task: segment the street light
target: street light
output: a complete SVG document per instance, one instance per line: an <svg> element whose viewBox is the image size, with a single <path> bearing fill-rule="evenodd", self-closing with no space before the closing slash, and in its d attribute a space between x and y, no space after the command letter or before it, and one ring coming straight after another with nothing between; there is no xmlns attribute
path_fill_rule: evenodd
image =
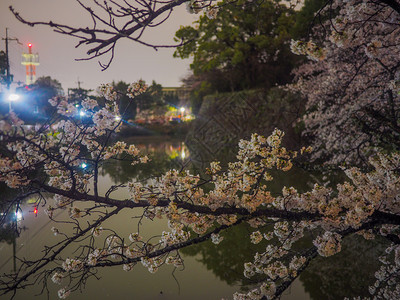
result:
<svg viewBox="0 0 400 300"><path fill-rule="evenodd" d="M8 95L9 107L9 113L13 112L12 111L12 107L11 103L20 99L20 95L16 94L10 94Z"/></svg>
<svg viewBox="0 0 400 300"><path fill-rule="evenodd" d="M185 108L183 107L180 108L181 116L180 118L182 122L182 119L184 122L184 116Z"/></svg>

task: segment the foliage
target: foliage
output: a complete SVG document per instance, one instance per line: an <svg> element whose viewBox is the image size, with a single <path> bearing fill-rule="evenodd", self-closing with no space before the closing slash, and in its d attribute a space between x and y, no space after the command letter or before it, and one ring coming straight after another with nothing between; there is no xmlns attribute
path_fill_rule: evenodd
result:
<svg viewBox="0 0 400 300"><path fill-rule="evenodd" d="M164 104L163 96L162 91L162 85L156 83L153 79L152 84L151 84L146 92L138 96L135 100L137 103L139 110L140 111L148 109L159 106L163 106Z"/></svg>
<svg viewBox="0 0 400 300"><path fill-rule="evenodd" d="M127 120L132 119L134 119L136 115L137 106L137 102L133 102L127 95L127 90L129 86L126 82L120 81L116 83L114 82L112 83L113 87L117 92L119 96L118 99L119 111L122 112L123 117Z"/></svg>
<svg viewBox="0 0 400 300"><path fill-rule="evenodd" d="M132 100L131 98L127 96L128 92L129 84L125 82L121 81L112 83L112 87L118 95L117 102L118 100L118 107L121 114L125 120L134 119L141 111L146 110L164 105L162 90L162 86L158 84L153 80L152 83L145 92L139 95ZM100 100L104 102L104 99ZM146 83L143 81L144 85Z"/></svg>
<svg viewBox="0 0 400 300"><path fill-rule="evenodd" d="M30 88L37 89L38 89L40 94L48 96L50 96L50 98L60 95L62 92L62 88L61 84L58 80L54 79L53 80L50 76L47 76L43 77L39 77L35 82ZM47 101L48 103L48 98Z"/></svg>
<svg viewBox="0 0 400 300"><path fill-rule="evenodd" d="M190 95L190 105L192 108L194 113L197 114L200 109L202 104L203 98L207 95L213 94L213 90L211 86L206 80L206 76L200 75L195 76L194 74L190 74L182 79L183 87L189 91Z"/></svg>
<svg viewBox="0 0 400 300"><path fill-rule="evenodd" d="M182 27L176 33L175 40L181 40L185 43L174 52L175 57L186 58L193 57L191 68L193 72L183 79L184 86L191 91L191 104L196 114L199 110L205 96L216 93L259 88L268 89L273 86L288 83L292 78L292 69L300 64L304 59L293 56L288 47L288 43L291 38L300 38L307 37L315 14L325 3L320 0L307 0L299 11L279 2L273 1L264 1L257 4L240 1L226 7L210 18L209 14L200 17L193 26ZM226 1L219 4L223 6L227 4Z"/></svg>
<svg viewBox="0 0 400 300"><path fill-rule="evenodd" d="M291 36L295 39L308 38L312 32L314 25L319 24L324 21L329 17L323 14L321 10L325 7L327 1L319 0L305 0L304 4L301 8L295 15L295 22L294 26L290 30ZM330 17L335 13L330 11Z"/></svg>
<svg viewBox="0 0 400 300"><path fill-rule="evenodd" d="M93 98L94 97L88 94L94 90L88 89L84 89L80 87L78 88L69 88L68 91L68 97L69 101L80 105L81 101L89 97Z"/></svg>
<svg viewBox="0 0 400 300"><path fill-rule="evenodd" d="M250 4L245 1L239 1L234 4L226 6L216 14L213 19L205 15L199 17L194 26L186 26L177 31L175 41L181 41L185 44L177 48L174 57L187 58L193 56L193 61L191 68L196 76L205 75L207 83L212 86L212 90L221 92L253 88L261 86L267 88L275 84L287 83L291 79L290 72L296 60L290 52L287 43L291 36L289 32L294 23L294 11L277 2L269 1L264 1L257 4ZM227 4L226 0L218 5L223 6Z"/></svg>
<svg viewBox="0 0 400 300"><path fill-rule="evenodd" d="M175 93L166 93L163 95L163 99L167 105L171 105L175 107L176 107L180 104L180 100L177 94Z"/></svg>

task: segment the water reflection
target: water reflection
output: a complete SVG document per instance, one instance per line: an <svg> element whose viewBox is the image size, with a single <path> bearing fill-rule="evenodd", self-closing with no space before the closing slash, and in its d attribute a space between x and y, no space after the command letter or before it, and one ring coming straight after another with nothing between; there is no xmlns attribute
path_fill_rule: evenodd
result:
<svg viewBox="0 0 400 300"><path fill-rule="evenodd" d="M17 261L16 257L17 247L17 239L20 235L21 231L28 230L22 223L23 219L23 210L19 207L13 206L9 209L7 209L6 200L13 195L13 191L8 188L3 184L0 185L0 191L3 196L0 201L0 252L3 247L2 244L6 244L12 246L12 256L8 258L6 262L0 261L0 271L4 266L4 265L12 261L12 268L14 272L17 270Z"/></svg>
<svg viewBox="0 0 400 300"><path fill-rule="evenodd" d="M102 277L102 280L98 281L93 278L89 280L83 294L76 293L72 296L74 300L91 298L106 299L129 299L133 298L138 299L218 299L230 297L238 288L214 277L212 273L201 263L197 261L197 257L185 256L185 270L174 270L167 266L161 269L155 274L151 274L139 264L133 271L128 274L118 267L98 270L97 276ZM152 160L149 164L133 166L125 162L119 162L105 166L99 179L101 190L107 189L110 185L128 181L134 178L143 179L161 174L167 169L185 167L189 168L190 154L182 140L169 140L159 139L139 140L135 139L126 143L134 143L145 153L149 154ZM44 214L43 207L38 207L38 214L36 218L32 212L35 207L27 202L20 205L24 215L19 226L26 226L30 228L18 235L8 227L1 231L0 252L0 273L7 273L19 268L19 262L13 266L13 257L37 257L41 255L44 245L53 245L61 238L53 234L51 227L55 225L62 231L67 232L71 231L67 224L58 224L50 223L48 217ZM132 218L132 211L128 210L120 213L117 218L107 221L106 227L117 229L123 236L128 236L130 232L137 231L137 220ZM152 221L143 219L143 236L154 236L167 229L167 225L165 220ZM31 288L19 291L15 299L32 299L36 293L40 293L40 286L36 285ZM54 298L59 287L50 283L48 287L50 291L50 299ZM127 198L126 190L122 189L116 198ZM61 211L57 218L67 220L66 211ZM66 249L65 257L75 255ZM47 199L48 204L52 204L52 199ZM16 215L12 213L10 217Z"/></svg>
<svg viewBox="0 0 400 300"><path fill-rule="evenodd" d="M197 256L199 261L205 265L210 270L219 278L231 285L235 284L242 286L251 285L253 282L243 276L243 262L252 261L255 253L265 250L265 244L261 243L257 245L250 243L250 239L248 238L249 232L252 232L251 228L245 224L243 224L235 228L231 229L220 235L224 237L223 241L218 245L214 245L211 241L191 246L182 250L182 253L187 256Z"/></svg>
<svg viewBox="0 0 400 300"><path fill-rule="evenodd" d="M101 271L102 281L90 282L83 295L74 295L74 299L105 298L125 298L129 294L139 299L154 299L159 297L162 290L163 299L218 299L230 296L235 290L251 288L255 283L243 277L243 262L252 261L255 253L264 251L266 244L252 245L248 237L250 231L254 231L248 225L243 224L223 234L224 239L218 247L210 242L192 246L182 250L185 260L185 271L175 273L181 288L176 283L170 269L161 270L153 276L140 267L128 276L120 269ZM371 264L381 247L367 248L367 243L355 238L346 242L344 252L327 259L318 259L299 279L304 283L305 291L301 284L297 284L296 292L285 296L281 299L338 299L344 296L362 294L366 289L371 279L364 276L365 273L373 274L378 264ZM105 164L101 171L101 185L118 184L134 179L141 180L160 175L170 168L180 169L185 168L194 173L199 173L200 168L197 162L193 160L193 149L189 149L182 140L156 138L138 139L126 139L126 143L133 143L144 153L149 155L151 161L144 165L131 166L129 162L121 161ZM52 225L39 207L38 218L34 216L32 203L21 204L23 215L12 213L6 216L8 220L0 230L0 272L10 271L12 259L15 255L26 256L39 254L43 243L47 243L52 234L50 229ZM275 180L268 185L273 193L279 193L283 186L294 186L300 191L309 190L314 182L323 182L324 175L316 173L312 174L300 169L294 169L287 173L277 172L273 174ZM128 234L134 226L131 213L122 214L109 225ZM165 230L165 220L147 224L152 236ZM17 224L31 228L19 236L15 229ZM224 155L216 158L225 162L234 160L233 156ZM16 299L30 299L27 291L28 298L22 294ZM126 191L122 191L118 197L127 197ZM133 278L135 282L135 292L131 291ZM349 266L359 265L359 269L349 269ZM204 282L204 285L193 285L199 281ZM302 242L311 244L311 238ZM2 267L8 263L7 269ZM364 253L363 258L358 253Z"/></svg>
<svg viewBox="0 0 400 300"><path fill-rule="evenodd" d="M353 236L343 240L342 251L335 255L327 258L317 257L300 277L307 292L311 295L312 299L324 299L331 300L358 297L358 296L367 298L371 297L367 288L375 282L374 273L380 268L381 264L377 258L383 253L388 245L387 241L380 240L370 241L366 241L362 236Z"/></svg>
<svg viewBox="0 0 400 300"><path fill-rule="evenodd" d="M247 223L230 229L224 235L224 240L217 246L209 241L180 250L186 258L192 257L202 264L220 280L231 286L238 286L238 289L247 290L257 282L243 277L244 262L252 261L256 252L264 252L266 243L255 245L250 242L249 235L253 230ZM185 168L196 174L201 172L202 168L208 165L211 160L200 161L198 156L194 160L191 152L197 153L194 148L189 149L183 141L156 139L152 138L144 140L126 140L127 144L134 143L144 154L148 154L151 160L148 164L132 166L128 163L120 161L116 164L107 164L102 168L103 176L107 175L117 184L133 179L144 180L153 176L157 176L172 168L178 169ZM311 174L301 169L295 169L288 172L273 172L274 181L270 182L269 187L272 193L279 194L284 186L294 186L300 191L310 190L314 181L321 179L322 174ZM221 151L213 160L220 160L225 165L236 158L231 148L228 152ZM281 299L309 299L303 288L299 288L296 295L286 295Z"/></svg>
<svg viewBox="0 0 400 300"><path fill-rule="evenodd" d="M14 243L15 239L19 236L17 228L17 222L14 220L5 220L5 221L0 228L0 243L3 242L7 242L5 243L10 244Z"/></svg>
<svg viewBox="0 0 400 300"><path fill-rule="evenodd" d="M144 154L149 155L150 161L145 164L140 164L133 166L128 161L114 161L105 163L101 171L102 176L109 175L115 184L129 181L133 179L140 180L144 180L155 176L159 176L169 169L180 169L185 168L194 171L194 167L191 162L190 152L183 140L173 139L153 138L139 138L125 139L126 144L133 144Z"/></svg>

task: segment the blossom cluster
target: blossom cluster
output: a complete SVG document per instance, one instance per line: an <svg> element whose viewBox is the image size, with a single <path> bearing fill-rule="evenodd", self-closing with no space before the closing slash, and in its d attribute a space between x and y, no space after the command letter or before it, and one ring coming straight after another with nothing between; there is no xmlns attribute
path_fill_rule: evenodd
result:
<svg viewBox="0 0 400 300"><path fill-rule="evenodd" d="M148 85L143 80L139 80L139 81L133 83L128 86L127 92L127 96L131 98L134 98L145 92L148 88Z"/></svg>
<svg viewBox="0 0 400 300"><path fill-rule="evenodd" d="M332 164L365 164L372 153L376 153L376 147L390 148L397 144L395 136L399 134L397 129L391 125L397 123L400 106L400 97L398 90L400 76L399 61L399 48L400 16L392 7L373 2L353 0L349 1L332 1L330 8L323 9L318 13L324 16L329 16L329 20L315 27L314 39L319 43L311 41L292 41L291 48L294 53L308 56L312 61L304 64L295 71L296 83L291 86L293 90L302 94L307 101L307 111L303 119L306 128L303 134L314 138L312 160L321 159ZM338 15L332 16L330 9L336 10ZM322 36L322 30L328 37Z"/></svg>
<svg viewBox="0 0 400 300"><path fill-rule="evenodd" d="M83 262L78 259L67 258L63 263L62 266L65 271L79 271L83 266Z"/></svg>
<svg viewBox="0 0 400 300"><path fill-rule="evenodd" d="M212 5L210 1L196 0L191 0L187 2L186 3L186 8L189 13L193 14L197 14L203 11L208 18L210 19L214 19L217 17L219 10L220 9L218 5L214 4L213 3Z"/></svg>
<svg viewBox="0 0 400 300"><path fill-rule="evenodd" d="M318 46L312 41L305 42L299 41L291 40L291 44L290 47L292 52L299 55L305 55L310 59L317 61L318 61L322 60L326 58L326 51L325 49Z"/></svg>
<svg viewBox="0 0 400 300"><path fill-rule="evenodd" d="M322 236L318 236L313 242L314 244L317 248L320 255L326 257L333 255L341 251L341 237L339 234L326 231Z"/></svg>

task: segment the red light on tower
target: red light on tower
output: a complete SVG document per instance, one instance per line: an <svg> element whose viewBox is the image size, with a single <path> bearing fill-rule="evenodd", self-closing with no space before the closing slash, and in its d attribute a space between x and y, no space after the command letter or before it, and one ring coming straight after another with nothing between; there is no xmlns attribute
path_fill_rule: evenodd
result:
<svg viewBox="0 0 400 300"><path fill-rule="evenodd" d="M32 54L32 43L28 43L29 54Z"/></svg>

